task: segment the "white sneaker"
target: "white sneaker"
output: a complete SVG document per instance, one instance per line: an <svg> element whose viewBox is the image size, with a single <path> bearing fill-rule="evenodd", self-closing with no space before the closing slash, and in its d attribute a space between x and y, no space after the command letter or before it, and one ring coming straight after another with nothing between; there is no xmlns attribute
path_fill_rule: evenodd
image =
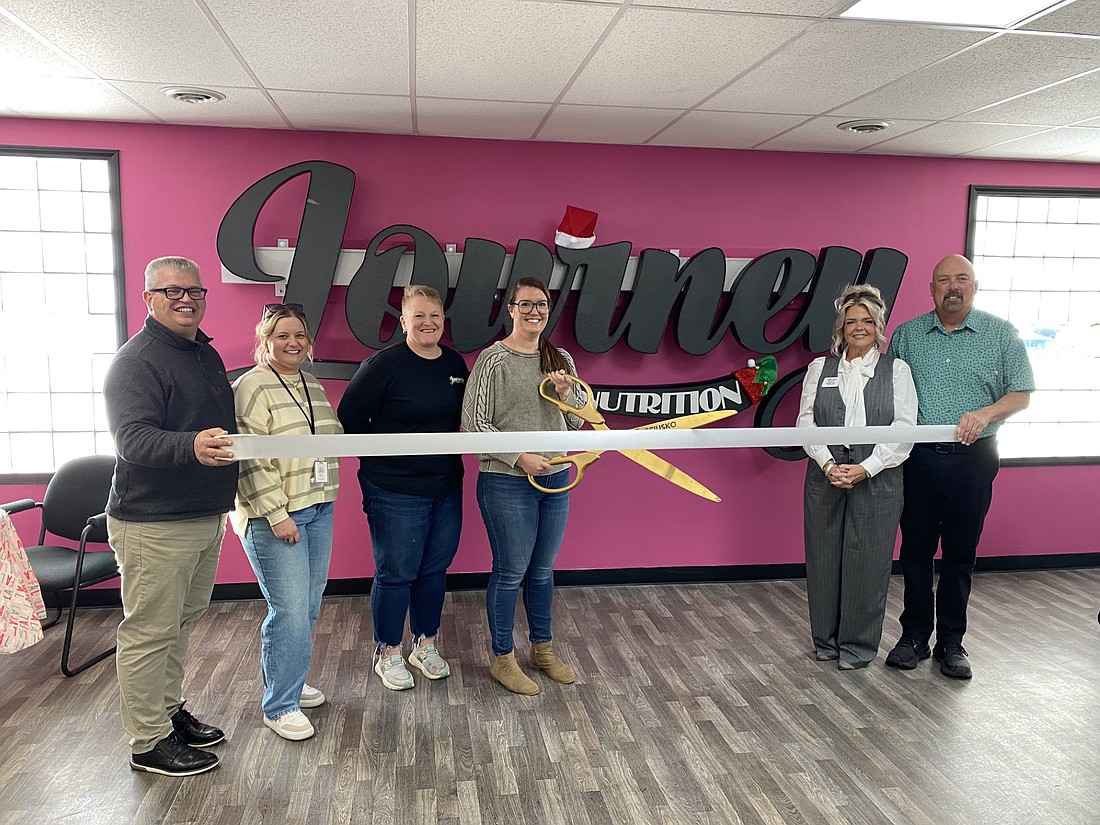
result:
<svg viewBox="0 0 1100 825"><path fill-rule="evenodd" d="M325 695L319 690L307 684L304 684L300 696L300 708L314 708L320 706L325 703L326 699Z"/></svg>
<svg viewBox="0 0 1100 825"><path fill-rule="evenodd" d="M314 735L315 730L307 717L299 710L294 710L275 719L264 717L264 724L284 739L295 741L307 739Z"/></svg>
<svg viewBox="0 0 1100 825"><path fill-rule="evenodd" d="M398 654L378 656L374 669L386 688L397 691L410 689L414 687L414 681L412 676L406 668L404 659Z"/></svg>
<svg viewBox="0 0 1100 825"><path fill-rule="evenodd" d="M439 654L434 644L434 642L423 647L415 646L408 658L408 662L422 671L427 678L434 680L445 678L450 675L450 669L448 664Z"/></svg>

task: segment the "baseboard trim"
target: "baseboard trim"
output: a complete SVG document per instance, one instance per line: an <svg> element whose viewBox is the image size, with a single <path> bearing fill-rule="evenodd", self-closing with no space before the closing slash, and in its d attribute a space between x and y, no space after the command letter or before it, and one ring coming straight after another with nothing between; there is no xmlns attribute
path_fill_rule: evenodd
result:
<svg viewBox="0 0 1100 825"><path fill-rule="evenodd" d="M599 586L661 584L698 584L746 581L805 579L805 564L775 564L576 570L560 570L555 572L555 585L560 586ZM1100 552L1039 555L978 557L974 572L1029 571L1100 567ZM212 598L216 601L250 600L263 598L257 582L216 584ZM370 577L330 580L325 591L325 596L359 596L369 594L372 582ZM487 586L489 573L448 573L447 589L453 591L481 590ZM80 606L120 606L120 590L108 588L81 591ZM901 574L900 564L894 561L893 574Z"/></svg>

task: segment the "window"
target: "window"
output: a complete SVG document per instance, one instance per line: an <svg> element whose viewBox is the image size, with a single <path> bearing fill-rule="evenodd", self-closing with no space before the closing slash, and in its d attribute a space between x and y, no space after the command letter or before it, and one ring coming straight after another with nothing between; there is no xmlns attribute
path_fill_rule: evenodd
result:
<svg viewBox="0 0 1100 825"><path fill-rule="evenodd" d="M1100 189L1010 189L972 186L968 246L980 287L974 305L1011 321L1020 331L1034 369L1037 389L1028 409L1009 420L1000 431L1000 448L1003 459L1100 460Z"/></svg>
<svg viewBox="0 0 1100 825"><path fill-rule="evenodd" d="M0 147L0 325L6 342L0 360L0 476L7 482L42 480L69 457L114 451L107 427L102 394L104 376L112 356L125 337L117 152Z"/></svg>

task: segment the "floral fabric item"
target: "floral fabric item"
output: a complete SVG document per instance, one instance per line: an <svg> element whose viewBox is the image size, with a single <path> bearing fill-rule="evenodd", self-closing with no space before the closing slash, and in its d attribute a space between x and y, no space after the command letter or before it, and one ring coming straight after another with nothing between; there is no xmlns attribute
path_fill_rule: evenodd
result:
<svg viewBox="0 0 1100 825"><path fill-rule="evenodd" d="M37 580L34 575L23 545L7 513L0 509L0 654L13 653L37 643L42 637L41 621L47 615Z"/></svg>

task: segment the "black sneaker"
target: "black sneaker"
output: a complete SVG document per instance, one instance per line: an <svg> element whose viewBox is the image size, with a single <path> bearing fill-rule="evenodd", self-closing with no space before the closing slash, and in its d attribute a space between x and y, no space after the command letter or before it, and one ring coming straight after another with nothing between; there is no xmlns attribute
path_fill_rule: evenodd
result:
<svg viewBox="0 0 1100 825"><path fill-rule="evenodd" d="M972 669L965 650L960 643L947 643L937 646L933 653L935 660L940 663L940 671L946 676L959 679L972 679Z"/></svg>
<svg viewBox="0 0 1100 825"><path fill-rule="evenodd" d="M219 728L200 722L182 706L172 715L171 722L175 731L179 733L185 743L192 747L208 747L222 742L225 738L224 732Z"/></svg>
<svg viewBox="0 0 1100 825"><path fill-rule="evenodd" d="M929 658L931 651L927 643L917 641L912 639L902 638L889 653L885 661L886 666L908 670L915 669L922 660Z"/></svg>
<svg viewBox="0 0 1100 825"><path fill-rule="evenodd" d="M133 770L178 777L196 775L216 768L220 761L218 755L194 748L185 743L178 731L173 731L168 737L161 741L149 752L131 755L130 765Z"/></svg>

